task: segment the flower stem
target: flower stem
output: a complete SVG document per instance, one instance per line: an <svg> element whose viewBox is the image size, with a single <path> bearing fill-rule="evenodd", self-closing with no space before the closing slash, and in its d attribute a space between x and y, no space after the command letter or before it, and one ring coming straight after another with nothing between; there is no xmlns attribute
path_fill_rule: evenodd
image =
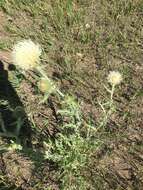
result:
<svg viewBox="0 0 143 190"><path fill-rule="evenodd" d="M111 100L110 98L112 104L113 101L113 97L115 88L115 85L112 85L111 94Z"/></svg>

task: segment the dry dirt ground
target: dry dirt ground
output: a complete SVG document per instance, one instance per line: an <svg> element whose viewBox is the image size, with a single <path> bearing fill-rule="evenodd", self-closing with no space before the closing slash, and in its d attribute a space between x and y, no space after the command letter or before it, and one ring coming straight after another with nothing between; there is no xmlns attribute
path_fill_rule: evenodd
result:
<svg viewBox="0 0 143 190"><path fill-rule="evenodd" d="M10 54L13 44L21 39L27 38L31 38L41 44L44 50L43 61L47 73L57 84L62 91L74 95L82 104L82 110L85 121L90 119L96 127L101 117L102 113L97 100L107 100L108 94L103 87L108 83L106 79L110 70L119 70L123 75L123 82L116 90L114 99L117 110L112 116L104 129L99 131L97 137L101 139L103 143L101 147L94 153L88 165L85 174L90 182L92 189L106 190L114 189L143 190L143 84L143 47L142 43L143 37L143 1L139 0L116 1L88 1L73 1L73 11L72 16L65 11L64 18L53 14L58 10L56 4L62 5L60 1L43 1L38 0L36 4L31 1L17 1L10 0L1 2L0 15L0 59L4 67L0 73L5 73L0 76L1 84L1 99L7 99L13 109L18 105L22 105L25 111L29 127L27 136L22 134L22 139L24 146L29 148L24 152L1 152L0 163L0 173L1 189L6 189L41 190L48 189L48 185L53 190L60 189L59 182L56 178L58 171L55 165L44 160L42 154L42 141L49 137L54 137L58 130L57 127L60 122L60 119L56 112L60 105L56 97L50 96L47 104L43 105L38 105L42 95L37 91L36 82L31 72L28 73L26 79L17 74L14 67L11 70L11 58ZM11 139L1 138L1 144L8 144ZM74 23L73 16L80 12L79 20ZM4 88L13 90L3 92ZM30 129L33 132L28 137ZM2 80L6 78L7 84ZM63 6L67 2L63 0ZM6 118L11 116L6 115Z"/></svg>

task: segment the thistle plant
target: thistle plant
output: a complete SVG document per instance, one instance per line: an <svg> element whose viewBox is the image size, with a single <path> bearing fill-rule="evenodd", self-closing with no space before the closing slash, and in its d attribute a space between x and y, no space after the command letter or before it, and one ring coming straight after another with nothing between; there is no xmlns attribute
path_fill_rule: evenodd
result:
<svg viewBox="0 0 143 190"><path fill-rule="evenodd" d="M107 79L107 80L111 87L111 89L110 89L106 86L104 86L107 91L110 95L110 97L108 101L104 103L99 102L99 104L101 107L104 114L104 118L102 118L102 122L100 123L99 128L106 125L107 123L109 118L115 110L115 107L113 103L114 91L115 93L116 86L120 84L122 80L122 74L121 76L120 72L116 71L111 71L108 76Z"/></svg>
<svg viewBox="0 0 143 190"><path fill-rule="evenodd" d="M110 101L112 102L113 101L113 97L115 89L115 85L116 86L121 83L122 79L122 75L117 71L111 71L108 76L108 79L107 77L109 84L110 82L111 88L111 90L110 90L106 88L109 93L111 94Z"/></svg>
<svg viewBox="0 0 143 190"><path fill-rule="evenodd" d="M42 53L42 50L39 44L35 44L33 41L29 40L24 40L22 41L17 43L14 47L12 53L13 64L14 64L19 67L22 71L27 71L31 70L34 71L34 70L38 72L39 73L41 77L40 81L42 81L42 87L43 85L46 86L46 85L49 87L51 88L44 87L44 91L45 95L44 100L46 100L46 96L48 98L47 94L48 95L51 93L56 92L62 97L64 97L63 93L54 85L52 81L47 75L40 64L40 57ZM42 88L42 93L43 91L43 86ZM40 86L41 88L41 85Z"/></svg>
<svg viewBox="0 0 143 190"><path fill-rule="evenodd" d="M82 170L84 169L88 162L88 160L93 152L99 145L99 141L92 138L93 137L94 129L90 126L88 126L92 132L90 137L89 138L89 133L84 133L83 135L84 124L81 111L80 108L80 104L76 101L74 97L69 96L65 96L64 100L62 103L62 108L57 112L62 116L63 120L63 124L59 127L59 132L56 137L57 138L53 141L52 139L47 141L48 142L44 142L45 150L45 159L51 160L57 163L59 167L60 171L60 179L62 180L61 189L65 190L70 188L71 189L87 189L87 185L88 183L82 174ZM73 184L74 181L74 186Z"/></svg>

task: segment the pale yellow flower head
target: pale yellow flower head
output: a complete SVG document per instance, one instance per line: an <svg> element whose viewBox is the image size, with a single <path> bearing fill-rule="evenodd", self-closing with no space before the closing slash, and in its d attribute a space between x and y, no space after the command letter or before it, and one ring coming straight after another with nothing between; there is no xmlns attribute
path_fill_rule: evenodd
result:
<svg viewBox="0 0 143 190"><path fill-rule="evenodd" d="M108 76L108 81L110 84L115 86L116 85L120 84L122 80L122 74L121 76L120 72L116 71L110 71L109 75Z"/></svg>
<svg viewBox="0 0 143 190"><path fill-rule="evenodd" d="M12 54L13 62L13 63L21 68L21 69L28 70L32 69L36 67L40 59L41 51L40 45L36 44L30 40L24 40L20 42L19 42L14 46Z"/></svg>
<svg viewBox="0 0 143 190"><path fill-rule="evenodd" d="M85 25L86 29L90 29L91 27L89 23L88 23Z"/></svg>
<svg viewBox="0 0 143 190"><path fill-rule="evenodd" d="M55 86L52 81L48 80L44 78L41 78L41 79L38 84L38 86L41 91L41 92L45 93L49 93L49 94L54 92L55 90Z"/></svg>

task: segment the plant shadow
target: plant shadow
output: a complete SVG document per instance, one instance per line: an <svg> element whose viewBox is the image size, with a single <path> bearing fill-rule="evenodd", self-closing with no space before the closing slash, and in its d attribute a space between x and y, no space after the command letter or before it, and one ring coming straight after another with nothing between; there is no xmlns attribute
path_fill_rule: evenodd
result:
<svg viewBox="0 0 143 190"><path fill-rule="evenodd" d="M31 129L31 124L24 110L24 107L15 89L12 85L10 81L8 79L8 70L10 69L6 69L4 68L4 64L1 60L0 63L0 137L2 137L2 142L5 146L5 144L9 144L10 140L15 140L22 145L22 150L18 151L16 150L12 152L12 153L6 150L5 149L1 151L1 143L0 146L0 155L1 157L5 157L5 164L7 164L10 158L10 160L16 160L16 164L15 161L12 164L15 168L20 167L22 172L24 174L26 167L28 171L29 164L26 164L28 159L33 165L33 167L32 171L31 176L35 176L35 172L38 177L43 179L42 172L40 169L41 168L41 164L46 166L47 164L48 164L47 168L49 169L45 172L53 171L55 167L50 162L49 164L47 162L44 158L44 154L42 152L39 148L39 147L36 148L32 143L32 137L34 133L33 129ZM21 126L19 134L17 138L8 135L10 134L14 134L17 120L19 119L19 117L23 119L22 128ZM2 125L4 125L7 132L5 135L4 133ZM13 176L17 176L16 175L13 170ZM19 179L23 177L19 175ZM0 166L0 170L2 170L1 165ZM25 166L23 169L23 165ZM15 177L15 181L17 180ZM5 165L4 168L6 167Z"/></svg>
<svg viewBox="0 0 143 190"><path fill-rule="evenodd" d="M20 139L21 143L26 146L31 146L31 130L30 123L28 120L28 118L24 110L24 107L17 93L8 79L8 71L4 68L4 64L1 60L0 62L0 136L8 137L12 137L12 133L13 135L13 137L17 135L18 135L18 139ZM15 134L16 128L19 124L20 128L19 126L19 133L17 134ZM20 120L21 118L21 122L20 124Z"/></svg>

